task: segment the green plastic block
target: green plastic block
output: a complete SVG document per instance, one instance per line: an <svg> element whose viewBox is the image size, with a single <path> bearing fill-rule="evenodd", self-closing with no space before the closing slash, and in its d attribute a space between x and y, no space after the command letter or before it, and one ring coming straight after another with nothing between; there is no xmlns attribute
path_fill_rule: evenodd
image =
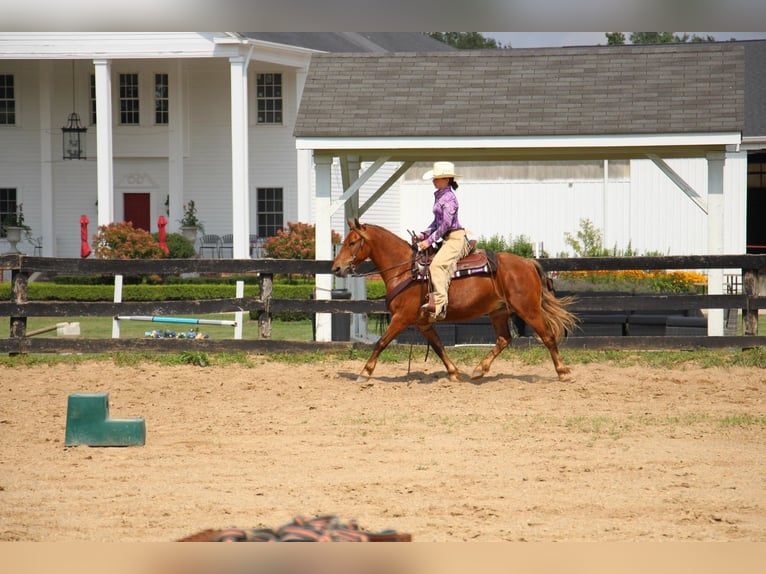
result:
<svg viewBox="0 0 766 574"><path fill-rule="evenodd" d="M144 419L140 418L132 419L109 419L109 412L108 393L75 393L69 395L68 402L65 446L85 445L90 446L140 446L145 444L146 429Z"/></svg>

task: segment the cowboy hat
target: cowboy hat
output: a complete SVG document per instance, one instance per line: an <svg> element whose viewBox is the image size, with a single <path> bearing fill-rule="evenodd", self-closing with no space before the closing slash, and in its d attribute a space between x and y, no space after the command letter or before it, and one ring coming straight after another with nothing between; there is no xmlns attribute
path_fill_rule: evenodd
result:
<svg viewBox="0 0 766 574"><path fill-rule="evenodd" d="M454 164L450 162L435 162L433 165L433 169L426 172L422 177L423 180L432 180L438 178L454 178L459 177L455 172Z"/></svg>

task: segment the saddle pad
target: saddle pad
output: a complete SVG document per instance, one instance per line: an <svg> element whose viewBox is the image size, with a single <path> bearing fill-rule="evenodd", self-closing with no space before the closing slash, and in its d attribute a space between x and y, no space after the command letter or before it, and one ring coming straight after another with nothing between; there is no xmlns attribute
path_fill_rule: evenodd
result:
<svg viewBox="0 0 766 574"><path fill-rule="evenodd" d="M458 261L455 271L451 277L458 278L478 274L487 274L494 273L497 268L495 253L482 249L475 249L466 256ZM419 272L416 280L423 280L427 277Z"/></svg>

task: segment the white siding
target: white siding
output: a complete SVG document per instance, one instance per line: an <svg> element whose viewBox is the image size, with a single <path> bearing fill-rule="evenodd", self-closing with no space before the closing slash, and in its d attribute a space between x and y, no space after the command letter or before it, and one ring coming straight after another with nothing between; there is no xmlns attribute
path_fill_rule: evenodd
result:
<svg viewBox="0 0 766 574"><path fill-rule="evenodd" d="M703 254L707 249L707 222L705 213L690 199L650 160L632 160L629 179L612 179L605 185L604 180L587 179L532 181L509 181L461 179L457 195L460 202L460 222L477 238L499 235L508 240L523 235L533 242L542 242L550 257L565 253L572 256L572 249L565 243L565 233L577 234L582 219L589 219L602 233L604 247L624 250L629 246L640 253L655 252L672 255ZM730 253L745 253L746 154L731 154L727 159L725 174L726 211L725 252ZM422 231L432 219L433 188L431 183L409 178L400 185L401 203L400 223L395 229L404 238L408 229ZM703 159L667 160L667 163L705 199L707 195L707 161Z"/></svg>

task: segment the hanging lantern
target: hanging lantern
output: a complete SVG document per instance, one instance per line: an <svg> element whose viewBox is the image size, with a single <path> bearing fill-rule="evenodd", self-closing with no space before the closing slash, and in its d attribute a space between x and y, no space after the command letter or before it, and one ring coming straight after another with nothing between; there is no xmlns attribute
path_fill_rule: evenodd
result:
<svg viewBox="0 0 766 574"><path fill-rule="evenodd" d="M74 111L75 105L75 76L74 61L72 61L72 107L73 111L69 114L66 125L62 127L63 143L63 160L86 159L86 138L87 128L82 125L78 114Z"/></svg>
<svg viewBox="0 0 766 574"><path fill-rule="evenodd" d="M81 125L79 116L75 111L68 115L67 125L62 127L63 141L63 160L86 159L85 135L88 129Z"/></svg>

